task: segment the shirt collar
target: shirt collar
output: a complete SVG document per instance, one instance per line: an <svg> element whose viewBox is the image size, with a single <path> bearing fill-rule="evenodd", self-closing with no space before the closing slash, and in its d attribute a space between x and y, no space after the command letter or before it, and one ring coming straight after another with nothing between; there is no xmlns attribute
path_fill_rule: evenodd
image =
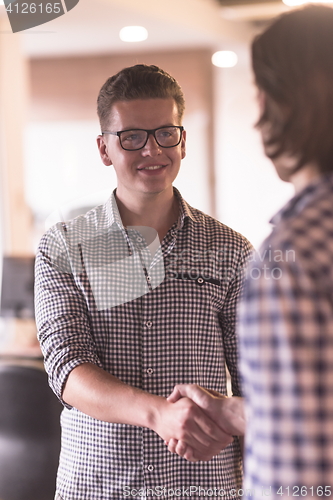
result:
<svg viewBox="0 0 333 500"><path fill-rule="evenodd" d="M124 230L124 228L119 211L115 197L116 189L114 189L113 193L107 201L105 205L108 221L108 226L117 225L119 229Z"/></svg>
<svg viewBox="0 0 333 500"><path fill-rule="evenodd" d="M173 187L175 197L178 199L180 211L179 216L178 222L177 229L179 229L183 228L185 220L188 218L192 220L193 222L197 222L195 215L190 206L182 197L180 193L177 188Z"/></svg>
<svg viewBox="0 0 333 500"><path fill-rule="evenodd" d="M271 224L275 226L284 220L298 214L313 201L318 198L321 198L326 191L333 191L333 174L331 173L322 176L309 184L301 192L296 195L279 211L274 215L270 221Z"/></svg>
<svg viewBox="0 0 333 500"><path fill-rule="evenodd" d="M115 224L122 230L124 230L124 228L118 208L115 196L116 188L110 197L107 201L105 205L106 212L108 220L108 224L110 227ZM192 221L197 222L197 218L191 208L182 197L179 191L174 186L174 194L177 199L179 203L180 212L178 220L177 229L181 229L184 225L186 218L190 218Z"/></svg>

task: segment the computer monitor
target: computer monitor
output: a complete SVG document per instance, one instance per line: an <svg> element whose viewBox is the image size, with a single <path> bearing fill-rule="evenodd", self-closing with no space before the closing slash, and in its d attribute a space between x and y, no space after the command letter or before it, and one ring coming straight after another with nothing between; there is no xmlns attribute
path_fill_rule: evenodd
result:
<svg viewBox="0 0 333 500"><path fill-rule="evenodd" d="M1 299L0 316L7 318L20 318L25 319L30 318L34 319L34 265L35 257L31 257L3 256Z"/></svg>

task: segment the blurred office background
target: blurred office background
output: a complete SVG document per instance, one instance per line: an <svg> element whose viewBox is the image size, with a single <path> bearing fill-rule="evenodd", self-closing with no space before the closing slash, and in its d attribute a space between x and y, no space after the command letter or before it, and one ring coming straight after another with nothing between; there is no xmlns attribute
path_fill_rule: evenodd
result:
<svg viewBox="0 0 333 500"><path fill-rule="evenodd" d="M249 53L250 41L274 16L290 8L280 0L156 0L82 0L66 14L46 24L15 34L11 32L4 5L0 2L0 275L1 280L3 255L14 257L32 257L42 233L53 223L105 201L117 183L111 167L106 167L101 163L96 145L99 126L96 114L96 98L101 86L108 77L127 65L142 63L159 65L176 77L184 91L187 105L184 123L187 133L187 153L179 176L175 183L187 201L244 234L257 247L270 230L268 220L292 194L292 188L278 179L270 162L264 157L259 135L253 126L258 116ZM144 40L133 42L120 40L120 30L127 26L142 26L148 33ZM212 63L212 55L218 51L227 51L228 60L219 67ZM11 331L7 324L6 333L0 327L0 344Z"/></svg>

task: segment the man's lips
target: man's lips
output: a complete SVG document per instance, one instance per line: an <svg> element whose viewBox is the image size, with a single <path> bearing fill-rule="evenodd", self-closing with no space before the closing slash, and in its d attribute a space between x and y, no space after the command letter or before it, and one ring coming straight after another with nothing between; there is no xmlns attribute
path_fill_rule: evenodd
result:
<svg viewBox="0 0 333 500"><path fill-rule="evenodd" d="M165 167L167 165L145 165L147 166L138 167L138 170L158 170Z"/></svg>

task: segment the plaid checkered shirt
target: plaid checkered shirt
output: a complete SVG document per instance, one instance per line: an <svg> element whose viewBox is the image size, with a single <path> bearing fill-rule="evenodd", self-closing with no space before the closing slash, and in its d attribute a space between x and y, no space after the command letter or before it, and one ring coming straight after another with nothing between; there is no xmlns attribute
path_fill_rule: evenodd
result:
<svg viewBox="0 0 333 500"><path fill-rule="evenodd" d="M71 221L55 225L42 237L36 260L35 303L39 337L51 386L61 401L65 381L72 369L83 363L93 363L130 385L167 398L176 383L196 383L226 394L226 364L231 374L233 394L240 395L235 327L236 305L244 279L244 264L252 246L246 239L228 227L188 205L175 190L180 205L180 217L170 229L153 258L139 228L125 228L120 218L114 194L106 203ZM225 491L225 498L237 498L234 493L241 485L242 466L238 438L209 462L191 463L168 451L161 438L149 429L129 425L108 423L92 418L63 402L65 406L61 417L62 433L62 446L57 482L57 495L64 500L118 500L125 497L142 499L156 496L186 498L203 496L203 491Z"/></svg>
<svg viewBox="0 0 333 500"><path fill-rule="evenodd" d="M327 175L312 183L290 201L272 220L275 227L247 271L248 276L239 313L239 329L241 360L240 364L249 422L246 436L245 489L252 490L252 498L261 499L266 495L272 498L299 496L310 498L330 497L333 492L333 175Z"/></svg>

